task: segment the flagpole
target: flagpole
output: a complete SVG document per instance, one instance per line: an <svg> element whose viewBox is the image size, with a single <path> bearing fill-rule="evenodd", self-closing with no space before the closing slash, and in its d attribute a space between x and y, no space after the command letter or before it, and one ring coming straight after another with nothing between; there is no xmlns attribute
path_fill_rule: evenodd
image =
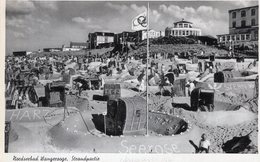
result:
<svg viewBox="0 0 260 162"><path fill-rule="evenodd" d="M148 99L148 70L149 54L149 3L148 1L147 12L147 53L146 68L146 114L147 112L146 116L147 114L146 119L146 136L148 136L149 135L148 130L148 119L149 121L148 115L149 111L148 102L149 104Z"/></svg>

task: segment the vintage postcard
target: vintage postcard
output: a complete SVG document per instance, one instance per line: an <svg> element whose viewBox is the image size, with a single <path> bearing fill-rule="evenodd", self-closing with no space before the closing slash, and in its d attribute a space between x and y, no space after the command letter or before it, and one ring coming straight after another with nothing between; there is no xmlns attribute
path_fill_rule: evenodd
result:
<svg viewBox="0 0 260 162"><path fill-rule="evenodd" d="M2 53L3 88L3 140L2 144L4 161L107 161L175 161L183 157L193 159L194 154L226 155L237 154L238 161L243 154L250 154L253 160L259 160L258 149L258 38L259 10L258 1L56 1L6 0L3 7L3 21L5 49ZM140 154L145 159L136 159Z"/></svg>

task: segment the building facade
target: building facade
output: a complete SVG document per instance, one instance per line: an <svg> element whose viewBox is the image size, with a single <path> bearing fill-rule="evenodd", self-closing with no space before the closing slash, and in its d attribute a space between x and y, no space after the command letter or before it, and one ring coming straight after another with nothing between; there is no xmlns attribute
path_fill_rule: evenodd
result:
<svg viewBox="0 0 260 162"><path fill-rule="evenodd" d="M147 39L147 31L145 30L138 30L140 31L131 32L125 31L121 33L115 34L114 39L114 43L117 44L129 43L132 44L140 42L146 39ZM156 31L151 29L150 31L149 29L149 38L154 38L163 37L165 36L164 32L159 31L159 32Z"/></svg>
<svg viewBox="0 0 260 162"><path fill-rule="evenodd" d="M160 32L151 29L150 31L149 29L149 38L154 39L152 38L164 37L165 35L165 33L161 31L158 31ZM147 39L147 30L140 30L142 31L137 31L137 35L140 40L144 40Z"/></svg>
<svg viewBox="0 0 260 162"><path fill-rule="evenodd" d="M57 52L62 51L62 48L43 48L43 52Z"/></svg>
<svg viewBox="0 0 260 162"><path fill-rule="evenodd" d="M114 43L117 44L122 44L127 42L131 42L133 43L138 42L137 32L131 32L125 31L121 33L119 33L114 35Z"/></svg>
<svg viewBox="0 0 260 162"><path fill-rule="evenodd" d="M250 6L252 7L241 8L237 9L229 10L229 34L216 35L218 36L218 43L228 45L226 44L238 45L243 44L247 42L256 43L258 40L258 6Z"/></svg>
<svg viewBox="0 0 260 162"><path fill-rule="evenodd" d="M87 49L88 47L88 42L70 42L70 48L81 49Z"/></svg>
<svg viewBox="0 0 260 162"><path fill-rule="evenodd" d="M114 33L104 32L97 32L93 33L89 33L88 37L89 43L89 48L92 49L99 48L99 46L101 46L105 44L110 44L114 43Z"/></svg>
<svg viewBox="0 0 260 162"><path fill-rule="evenodd" d="M201 29L197 28L193 28L193 26L191 22L186 21L182 20L182 21L175 22L173 27L167 27L165 30L165 36L170 37L168 36L180 37L193 35L194 36L201 36Z"/></svg>
<svg viewBox="0 0 260 162"><path fill-rule="evenodd" d="M78 48L64 47L62 47L62 51L79 51L83 49Z"/></svg>
<svg viewBox="0 0 260 162"><path fill-rule="evenodd" d="M27 52L25 51L14 51L13 54L13 56L18 57L26 56L27 54Z"/></svg>

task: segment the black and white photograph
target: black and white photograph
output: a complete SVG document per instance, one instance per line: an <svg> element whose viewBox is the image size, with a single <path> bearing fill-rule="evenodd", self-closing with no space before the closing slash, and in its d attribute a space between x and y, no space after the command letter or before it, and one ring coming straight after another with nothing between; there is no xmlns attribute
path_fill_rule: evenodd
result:
<svg viewBox="0 0 260 162"><path fill-rule="evenodd" d="M4 99L3 107L4 121L4 140L2 144L5 153L89 153L93 155L103 153L132 154L136 153L149 155L154 154L204 154L258 154L258 25L259 18L258 1L92 1L53 1L5 0L5 42L3 87ZM13 161L49 161L41 157L33 157L13 156ZM63 161L99 161L98 157L93 156L89 159L73 156Z"/></svg>

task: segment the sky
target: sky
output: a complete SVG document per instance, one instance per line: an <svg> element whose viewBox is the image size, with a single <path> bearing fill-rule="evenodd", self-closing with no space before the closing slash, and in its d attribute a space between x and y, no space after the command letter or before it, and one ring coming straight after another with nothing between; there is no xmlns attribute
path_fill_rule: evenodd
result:
<svg viewBox="0 0 260 162"><path fill-rule="evenodd" d="M7 0L6 5L6 52L10 53L14 51L35 51L43 48L60 47L63 45L69 46L69 41L78 42L86 42L88 39L88 33L99 31L119 33L123 31L131 31L131 20L139 14L146 11L147 6L147 2L127 1L108 1L104 2L84 1L86 2L79 1L75 2L69 1L42 1L20 0ZM184 19L193 23L193 27L199 27L202 31L202 35L211 35L215 37L219 34L228 34L228 10L232 9L258 5L258 1L244 1L239 1L154 1L149 2L150 6L150 28L159 31L165 31L165 27L171 27L174 22Z"/></svg>

